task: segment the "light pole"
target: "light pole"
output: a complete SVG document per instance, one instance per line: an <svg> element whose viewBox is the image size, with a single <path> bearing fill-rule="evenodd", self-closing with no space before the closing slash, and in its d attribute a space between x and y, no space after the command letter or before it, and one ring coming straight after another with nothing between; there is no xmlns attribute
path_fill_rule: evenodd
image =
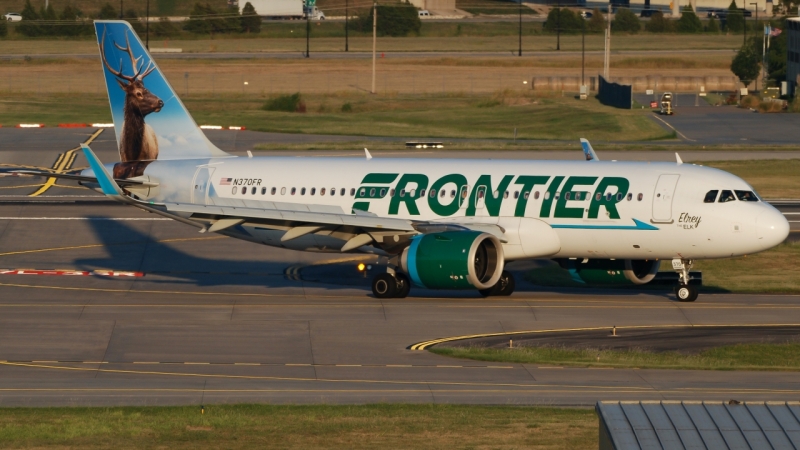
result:
<svg viewBox="0 0 800 450"><path fill-rule="evenodd" d="M518 56L522 56L522 0L519 0L518 10L519 20L519 45Z"/></svg>
<svg viewBox="0 0 800 450"><path fill-rule="evenodd" d="M348 10L349 4L349 0L346 0L345 22L345 30L346 40L345 51L348 52L349 50L349 39L348 22L349 12L348 14L349 8Z"/></svg>
<svg viewBox="0 0 800 450"><path fill-rule="evenodd" d="M305 10L306 14L306 24L307 22L306 31L306 42L307 46L306 51L306 58L310 58L310 16L309 11L307 6Z"/></svg>
<svg viewBox="0 0 800 450"><path fill-rule="evenodd" d="M754 3L750 3L752 6L753 4L756 15L755 19L756 23L756 29L758 32L758 10L757 3L753 2ZM755 90L757 93L758 89L758 77L756 77L755 84ZM746 20L745 22L745 33L746 31ZM746 46L746 41L745 44Z"/></svg>
<svg viewBox="0 0 800 450"><path fill-rule="evenodd" d="M586 20L583 18L581 18L582 22L582 66L581 87L585 86L585 38Z"/></svg>
<svg viewBox="0 0 800 450"><path fill-rule="evenodd" d="M557 13L558 11L557 20L557 51L560 51L560 0L557 3Z"/></svg>
<svg viewBox="0 0 800 450"><path fill-rule="evenodd" d="M149 52L149 0L147 0L146 7L146 48Z"/></svg>
<svg viewBox="0 0 800 450"><path fill-rule="evenodd" d="M120 9L119 18L122 19L123 19L123 0L120 0Z"/></svg>

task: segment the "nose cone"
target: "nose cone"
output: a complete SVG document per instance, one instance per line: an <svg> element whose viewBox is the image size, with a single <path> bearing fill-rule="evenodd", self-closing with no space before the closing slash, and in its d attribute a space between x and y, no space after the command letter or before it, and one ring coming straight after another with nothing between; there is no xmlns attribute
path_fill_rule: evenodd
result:
<svg viewBox="0 0 800 450"><path fill-rule="evenodd" d="M773 247L785 241L788 236L790 229L790 225L782 213L776 209L773 208L762 213L756 218L756 229L758 242L765 250Z"/></svg>

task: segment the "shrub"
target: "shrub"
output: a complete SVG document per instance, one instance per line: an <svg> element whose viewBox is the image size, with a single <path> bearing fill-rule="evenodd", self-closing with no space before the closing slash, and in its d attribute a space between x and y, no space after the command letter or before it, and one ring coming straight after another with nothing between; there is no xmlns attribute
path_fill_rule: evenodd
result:
<svg viewBox="0 0 800 450"><path fill-rule="evenodd" d="M344 103L341 108L341 112L346 113L351 113L353 110L351 103L347 102L349 103Z"/></svg>
<svg viewBox="0 0 800 450"><path fill-rule="evenodd" d="M289 95L282 95L273 98L268 101L262 107L263 110L268 111L297 112L306 112L306 106L301 97L300 92Z"/></svg>
<svg viewBox="0 0 800 450"><path fill-rule="evenodd" d="M251 3L247 2L243 8L242 12L241 23L241 28L242 32L255 33L260 33L261 23L261 19L257 12Z"/></svg>
<svg viewBox="0 0 800 450"><path fill-rule="evenodd" d="M719 33L720 29L718 21L714 18L713 17L709 19L707 27L706 26L706 31L710 33Z"/></svg>
<svg viewBox="0 0 800 450"><path fill-rule="evenodd" d="M754 108L760 105L760 99L755 95L747 95L741 99L740 103L740 107L745 108Z"/></svg>
<svg viewBox="0 0 800 450"><path fill-rule="evenodd" d="M746 86L757 77L760 71L760 59L757 54L750 45L743 45L737 53L731 64L731 71L739 78L742 83Z"/></svg>
<svg viewBox="0 0 800 450"><path fill-rule="evenodd" d="M0 20L0 37L6 37L8 34L8 26L5 20Z"/></svg>
<svg viewBox="0 0 800 450"><path fill-rule="evenodd" d="M587 23L587 31L592 32L603 32L607 25L605 15L598 9L600 8L595 8L592 13L593 15Z"/></svg>
<svg viewBox="0 0 800 450"><path fill-rule="evenodd" d="M614 19L613 20L611 25L613 30L619 32L637 33L641 28L641 23L639 17L628 9L626 8L619 8Z"/></svg>
<svg viewBox="0 0 800 450"><path fill-rule="evenodd" d="M678 32L685 33L694 33L701 32L703 29L701 21L694 12L691 5L686 5L682 10L682 16L677 22L676 27Z"/></svg>
<svg viewBox="0 0 800 450"><path fill-rule="evenodd" d="M417 9L412 5L408 3L394 5L377 5L377 34L384 36L392 36L396 37L405 36L411 33L419 34L421 27L421 22L418 15ZM351 29L367 33L371 33L373 24L373 9L370 7L368 16L359 16L359 18L350 22Z"/></svg>
<svg viewBox="0 0 800 450"><path fill-rule="evenodd" d="M645 29L650 32L655 33L667 33L675 31L675 22L664 17L663 13L661 11L657 11L651 16L651 20L645 25Z"/></svg>
<svg viewBox="0 0 800 450"><path fill-rule="evenodd" d="M735 0L732 1L729 7L725 22L725 26L726 30L732 32L737 33L743 31L745 26L745 20L742 12L737 6Z"/></svg>

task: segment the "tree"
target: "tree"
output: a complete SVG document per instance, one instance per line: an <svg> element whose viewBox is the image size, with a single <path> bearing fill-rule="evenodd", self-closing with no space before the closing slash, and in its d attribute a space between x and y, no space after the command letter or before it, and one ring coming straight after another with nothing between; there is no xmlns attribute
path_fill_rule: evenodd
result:
<svg viewBox="0 0 800 450"><path fill-rule="evenodd" d="M78 36L81 32L81 26L76 22L77 16L77 12L67 3L59 18L62 21L57 28L56 32L58 35L69 36Z"/></svg>
<svg viewBox="0 0 800 450"><path fill-rule="evenodd" d="M745 87L759 75L761 65L759 56L757 52L753 50L753 46L745 44L741 47L734 58L731 64L731 71L738 77Z"/></svg>
<svg viewBox="0 0 800 450"><path fill-rule="evenodd" d="M261 19L257 12L251 3L247 2L244 7L242 11L241 23L241 27L243 32L253 33L260 34L261 23Z"/></svg>
<svg viewBox="0 0 800 450"><path fill-rule="evenodd" d="M406 36L410 34L419 34L421 27L421 22L416 8L412 5L408 3L393 5L377 5L377 33L382 36ZM372 31L373 19L373 10L371 7L368 14L350 22L351 29L367 33Z"/></svg>
<svg viewBox="0 0 800 450"><path fill-rule="evenodd" d="M638 16L627 8L618 8L616 15L611 24L613 31L621 32L636 33L641 29L641 23Z"/></svg>
<svg viewBox="0 0 800 450"><path fill-rule="evenodd" d="M187 20L183 27L186 31L197 34L209 34L213 31L209 21L205 17L208 13L203 4L196 3L191 12L189 20Z"/></svg>
<svg viewBox="0 0 800 450"><path fill-rule="evenodd" d="M707 27L706 26L706 31L710 33L719 33L720 29L718 21L713 17L709 19Z"/></svg>
<svg viewBox="0 0 800 450"><path fill-rule="evenodd" d="M584 19L570 9L562 8L552 8L544 25L544 30L549 32L556 33L560 29L561 33L579 33L582 29Z"/></svg>
<svg viewBox="0 0 800 450"><path fill-rule="evenodd" d="M41 30L37 22L40 18L38 14L31 4L30 0L26 0L25 4L21 13L22 19L23 19L16 28L16 31L25 36L37 36L41 34Z"/></svg>
<svg viewBox="0 0 800 450"><path fill-rule="evenodd" d="M4 20L0 20L0 37L6 37L8 34L8 30L7 21Z"/></svg>
<svg viewBox="0 0 800 450"><path fill-rule="evenodd" d="M595 8L592 13L592 17L590 19L587 24L587 31L594 32L601 32L605 29L607 25L605 15L598 9L600 8Z"/></svg>
<svg viewBox="0 0 800 450"><path fill-rule="evenodd" d="M742 10L737 7L735 0L732 1L729 7L725 22L725 27L727 31L735 33L743 32L745 25L745 21Z"/></svg>
<svg viewBox="0 0 800 450"><path fill-rule="evenodd" d="M131 25L135 32L140 35L145 32L145 24L140 20L137 12L133 9L127 9L124 13L124 20L128 21Z"/></svg>
<svg viewBox="0 0 800 450"><path fill-rule="evenodd" d="M767 68L770 79L774 80L778 83L786 80L787 58L787 33L784 32L777 36L770 38L770 47L767 56ZM783 23L781 26L784 27Z"/></svg>
<svg viewBox="0 0 800 450"><path fill-rule="evenodd" d="M153 32L155 36L162 37L171 37L177 35L179 32L178 28L166 17L160 17L158 21L151 26Z"/></svg>
<svg viewBox="0 0 800 450"><path fill-rule="evenodd" d="M48 3L47 9L43 5L40 9L39 15L42 20L47 22L40 24L40 35L55 35L57 26L55 24L58 18L53 5Z"/></svg>
<svg viewBox="0 0 800 450"><path fill-rule="evenodd" d="M664 17L664 15L661 11L657 11L651 16L651 20L645 25L645 29L650 32L655 33L667 33L675 31L675 22Z"/></svg>
<svg viewBox="0 0 800 450"><path fill-rule="evenodd" d="M682 14L676 25L677 31L683 33L695 33L702 32L703 28L702 24L690 5L686 5L682 10Z"/></svg>
<svg viewBox="0 0 800 450"><path fill-rule="evenodd" d="M97 15L97 19L104 20L118 19L118 14L116 8L109 3L105 3L98 13Z"/></svg>

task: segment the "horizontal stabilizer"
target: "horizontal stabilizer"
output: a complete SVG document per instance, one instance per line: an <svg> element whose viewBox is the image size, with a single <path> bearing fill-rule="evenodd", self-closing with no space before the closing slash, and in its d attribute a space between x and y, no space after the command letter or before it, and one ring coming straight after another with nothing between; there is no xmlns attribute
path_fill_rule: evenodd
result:
<svg viewBox="0 0 800 450"><path fill-rule="evenodd" d="M98 181L96 177L85 176L72 173L58 173L54 172L25 169L14 169L2 171L2 173L18 174L70 180L97 183ZM144 186L153 187L158 186L158 183L129 179L113 179L119 186Z"/></svg>

